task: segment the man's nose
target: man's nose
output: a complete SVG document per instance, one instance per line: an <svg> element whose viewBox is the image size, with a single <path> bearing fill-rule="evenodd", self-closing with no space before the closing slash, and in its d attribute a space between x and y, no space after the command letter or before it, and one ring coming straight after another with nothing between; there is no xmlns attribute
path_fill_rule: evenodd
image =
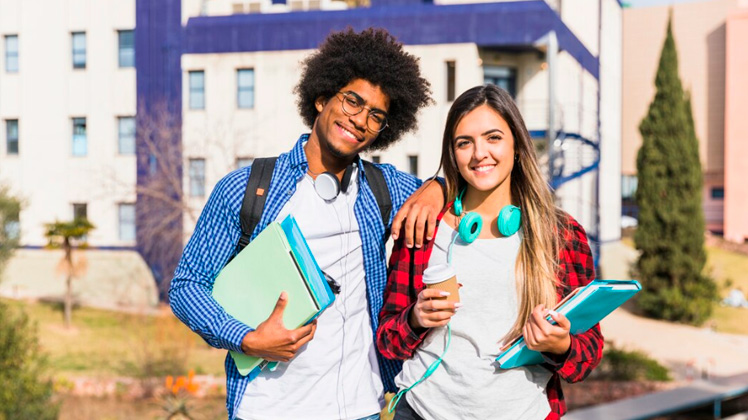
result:
<svg viewBox="0 0 748 420"><path fill-rule="evenodd" d="M367 118L368 112L367 114L366 110L363 110L357 114L348 116L350 117L348 118L353 122L357 129L360 129L361 131L365 131L367 126Z"/></svg>

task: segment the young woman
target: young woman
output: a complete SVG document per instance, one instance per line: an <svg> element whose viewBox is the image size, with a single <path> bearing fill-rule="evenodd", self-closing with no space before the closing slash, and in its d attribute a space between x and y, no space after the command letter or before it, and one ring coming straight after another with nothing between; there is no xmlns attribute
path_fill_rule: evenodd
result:
<svg viewBox="0 0 748 420"><path fill-rule="evenodd" d="M442 362L427 378L410 389L398 403L395 419L558 419L566 411L559 379L574 382L584 379L601 360L603 339L598 325L583 334L569 334L569 320L549 309L576 287L585 285L594 279L594 269L585 231L573 218L556 207L547 184L541 175L532 143L520 113L507 92L493 85L471 88L456 99L449 112L444 133L441 162L450 196L456 200L440 213L435 237L421 248L407 248L401 239L395 243L390 263L390 273L376 341L384 357L406 360L395 382L402 391L420 380L434 362L443 355ZM543 353L545 363L505 370L494 362L507 340L522 333L529 348ZM422 279L425 268L448 263L454 268L460 285L460 303L450 303L438 289L424 289ZM521 222L512 230L510 214L519 211ZM556 326L545 320L548 314L556 321ZM483 228L475 229L480 220Z"/></svg>

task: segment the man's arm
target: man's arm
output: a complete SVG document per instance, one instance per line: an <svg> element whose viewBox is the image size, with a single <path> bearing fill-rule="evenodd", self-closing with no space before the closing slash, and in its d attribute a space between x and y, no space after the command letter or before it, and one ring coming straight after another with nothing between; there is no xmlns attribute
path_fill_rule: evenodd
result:
<svg viewBox="0 0 748 420"><path fill-rule="evenodd" d="M211 296L215 278L233 253L241 231L239 219L239 214L249 172L235 171L221 180L215 188L199 219L194 232L184 251L170 288L170 305L175 315L213 347L236 351L274 361L289 361L305 343L312 339L316 330L316 322L293 330L287 330L282 321L283 312L288 300L283 293L276 303L276 308L267 320L256 326L256 330L233 318Z"/></svg>
<svg viewBox="0 0 748 420"><path fill-rule="evenodd" d="M198 220L195 230L186 246L176 270L169 293L171 308L175 315L213 347L242 352L242 339L253 329L237 320L224 311L211 295L215 278L228 260L233 251L240 234L238 214L242 196L248 177L248 172L236 171L223 178L215 187Z"/></svg>
<svg viewBox="0 0 748 420"><path fill-rule="evenodd" d="M392 165L381 165L381 169L389 171L389 175L395 178L394 185L389 185L393 195L393 209L397 211L392 222L392 238L397 241L403 227L405 235L405 245L410 248L415 244L416 248L420 248L424 242L433 238L437 217L446 204L444 179L438 178L432 178L424 182L412 175L396 170Z"/></svg>

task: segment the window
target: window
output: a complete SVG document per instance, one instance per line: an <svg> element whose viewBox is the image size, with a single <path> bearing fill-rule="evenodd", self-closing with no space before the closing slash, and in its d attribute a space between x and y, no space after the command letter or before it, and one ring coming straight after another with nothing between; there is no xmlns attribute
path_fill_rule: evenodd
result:
<svg viewBox="0 0 748 420"><path fill-rule="evenodd" d="M135 204L129 203L122 203L118 205L118 211L119 239L123 241L133 241L136 239Z"/></svg>
<svg viewBox="0 0 748 420"><path fill-rule="evenodd" d="M634 199L638 184L638 180L636 175L622 175L621 194L623 199Z"/></svg>
<svg viewBox="0 0 748 420"><path fill-rule="evenodd" d="M514 98L516 98L516 70L512 68L501 66L484 66L484 84L493 84L505 90Z"/></svg>
<svg viewBox="0 0 748 420"><path fill-rule="evenodd" d="M205 86L204 81L204 71L189 71L189 109L205 109L205 94L204 90Z"/></svg>
<svg viewBox="0 0 748 420"><path fill-rule="evenodd" d="M86 118L84 117L82 118L73 118L72 121L73 125L72 150L72 156L87 156L87 145L86 122Z"/></svg>
<svg viewBox="0 0 748 420"><path fill-rule="evenodd" d="M74 69L86 69L86 32L72 32L72 61Z"/></svg>
<svg viewBox="0 0 748 420"><path fill-rule="evenodd" d="M135 154L135 117L118 117L118 150L119 154L126 155Z"/></svg>
<svg viewBox="0 0 748 420"><path fill-rule="evenodd" d="M236 159L236 161L237 169L249 166L253 163L254 159L255 158L247 157L240 157Z"/></svg>
<svg viewBox="0 0 748 420"><path fill-rule="evenodd" d="M87 204L85 203L74 203L72 204L73 214L73 220L87 219Z"/></svg>
<svg viewBox="0 0 748 420"><path fill-rule="evenodd" d="M455 98L456 86L456 65L455 61L446 61L447 75L447 101L453 101Z"/></svg>
<svg viewBox="0 0 748 420"><path fill-rule="evenodd" d="M190 191L190 195L194 197L203 197L205 194L205 159L199 158L189 159L189 169Z"/></svg>
<svg viewBox="0 0 748 420"><path fill-rule="evenodd" d="M372 162L375 163L381 163L381 156L379 155L373 155L371 158Z"/></svg>
<svg viewBox="0 0 748 420"><path fill-rule="evenodd" d="M19 210L20 209L16 208L9 211L9 213L4 221L4 225L3 227L5 231L7 239L12 240L16 240L20 239L20 217Z"/></svg>
<svg viewBox="0 0 748 420"><path fill-rule="evenodd" d="M18 35L5 35L5 64L6 72L11 73L17 73L19 69L19 54Z"/></svg>
<svg viewBox="0 0 748 420"><path fill-rule="evenodd" d="M19 141L18 124L18 120L6 120L6 151L7 155L19 155Z"/></svg>
<svg viewBox="0 0 748 420"><path fill-rule="evenodd" d="M711 190L711 198L717 200L723 200L724 198L724 187L712 187Z"/></svg>
<svg viewBox="0 0 748 420"><path fill-rule="evenodd" d="M409 157L408 155L409 167L409 172L414 175L418 175L418 156L414 155L410 155Z"/></svg>
<svg viewBox="0 0 748 420"><path fill-rule="evenodd" d="M134 30L122 30L118 32L118 59L120 68L131 67L135 67L135 47Z"/></svg>
<svg viewBox="0 0 748 420"><path fill-rule="evenodd" d="M238 108L254 108L254 69L239 69L237 72L237 100Z"/></svg>

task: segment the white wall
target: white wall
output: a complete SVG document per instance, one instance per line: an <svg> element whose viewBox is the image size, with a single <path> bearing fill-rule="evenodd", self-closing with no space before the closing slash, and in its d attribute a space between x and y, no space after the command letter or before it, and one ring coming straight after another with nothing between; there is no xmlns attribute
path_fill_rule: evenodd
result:
<svg viewBox="0 0 748 420"><path fill-rule="evenodd" d="M5 0L0 3L0 35L19 34L19 73L7 74L3 62L0 71L0 119L19 119L19 156L8 156L5 149L5 121L0 130L0 181L10 185L13 192L25 200L20 219L22 245L45 245L43 223L72 219L72 203L88 203L88 218L98 227L88 236L91 245L134 245L119 241L117 203L134 202L135 156L118 156L117 144L118 136L117 116L135 116L135 68L118 69L117 30L135 28L135 0L91 0L45 1L43 5L20 0ZM72 117L87 117L88 153L85 157L72 157ZM87 69L72 69L71 34L83 30L87 35Z"/></svg>
<svg viewBox="0 0 748 420"><path fill-rule="evenodd" d="M198 214L215 183L235 166L235 157L256 157L277 155L290 149L300 134L308 131L298 115L293 88L298 82L300 71L299 63L312 51L298 51L184 55L182 59L184 87L184 128L185 162L192 157L206 157L206 197L191 198L194 216ZM419 131L409 134L385 152L377 152L382 162L391 163L403 170L408 170L408 155L419 155L419 177L424 178L434 174L439 164L443 128L451 102L446 101L447 78L445 61L456 61L456 95L483 82L483 65L502 65L517 68L517 101L530 130L546 130L548 122L548 71L543 54L536 52L516 53L481 51L472 43L424 46L407 46L406 50L419 57L422 73L431 83L436 104L425 109L419 114ZM578 133L593 141L597 141L597 80L583 69L567 52L561 52L558 59L557 108L564 111L558 114L559 124L567 132ZM564 186L559 192L560 203L585 226L593 227L596 217L594 172ZM236 109L236 70L240 68L255 68L255 108L250 110ZM205 70L206 110L189 110L189 70ZM588 148L577 152L583 159L574 158L567 163L571 169L591 163L595 156ZM195 220L189 217L185 219L185 229L188 234L194 228ZM620 113L620 104L612 100L608 113ZM185 169L185 191L189 191L189 180ZM620 194L613 199L620 204Z"/></svg>

